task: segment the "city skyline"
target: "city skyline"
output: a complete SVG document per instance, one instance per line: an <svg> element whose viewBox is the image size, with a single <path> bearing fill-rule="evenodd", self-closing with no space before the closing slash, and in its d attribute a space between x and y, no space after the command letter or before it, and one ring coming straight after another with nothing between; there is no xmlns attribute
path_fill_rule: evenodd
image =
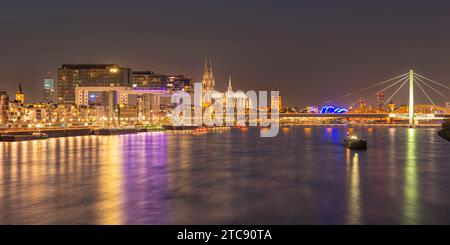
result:
<svg viewBox="0 0 450 245"><path fill-rule="evenodd" d="M233 75L236 88L244 90L270 90L277 86L283 94L285 105L300 105L317 104L346 93L353 88L360 88L412 68L423 74L430 75L438 81L448 81L450 77L448 70L450 51L446 44L450 41L449 35L443 32L450 18L445 11L449 7L449 3L442 1L425 2L409 1L362 3L347 1L336 3L330 1L301 3L286 1L277 2L265 1L230 2L215 2L195 1L187 3L179 1L149 3L136 1L128 6L123 6L116 1L109 1L107 6L104 1L94 1L88 10L77 3L59 3L55 1L24 1L5 4L0 12L0 25L5 32L0 42L4 54L0 57L0 87L13 93L17 90L18 82L22 83L30 101L39 101L42 96L42 80L49 71L55 75L57 67L65 63L115 63L138 70L151 70L165 74L180 73L201 81L204 57L213 57L216 80L219 90L225 90L229 74ZM148 9L152 9L151 16L143 13Z"/></svg>
<svg viewBox="0 0 450 245"><path fill-rule="evenodd" d="M332 104L336 104L348 108L352 108L355 104L364 103L377 108L380 94L384 97L384 93L372 93L370 92L377 91L373 89L368 91L369 88L375 88L374 84L372 84L365 88L357 88L357 90L350 92L338 97L337 96L332 99L315 104L311 103L301 104L292 104L284 105L287 107L296 107L299 109L314 106L328 106ZM37 100L33 97L37 91L31 91L31 99L27 96L27 104L46 103L60 103L57 98L59 93L57 88L62 82L65 82L58 78L61 67L72 66L119 66L115 63L108 64L62 64L54 76L52 72L48 72L46 76L40 80L40 84L41 94L37 96ZM169 78L173 76L195 82L205 82L205 74L203 74L203 79L197 80L183 74L176 73L170 74L164 74L148 70L144 71L138 70L133 70L127 67L121 67L129 70L128 72L134 76L151 75L158 77L164 77ZM433 90L443 97L437 97L433 96L433 100L430 101L430 98L428 94L416 92L416 103L427 105L430 102L437 106L446 107L450 104L448 97L447 97L435 89ZM396 103L399 105L406 105L408 97L407 90L400 90L395 92L391 89L391 100L385 103ZM223 83L219 81L216 91L226 91L229 87L231 77L229 74L226 84L228 87L224 88ZM14 94L17 90L8 91L8 89L0 88L0 89L8 94ZM278 84L270 91L279 91L284 95L278 88ZM212 61L211 57L204 60L210 65ZM20 88L23 84L20 82L15 85ZM342 102L343 97L347 102ZM351 99L346 98L349 94ZM237 91L242 91L239 87ZM130 86L133 85L130 80Z"/></svg>
<svg viewBox="0 0 450 245"><path fill-rule="evenodd" d="M0 225L6 225L0 240L9 235L19 238L48 238L59 243L72 238L83 241L93 238L135 241L139 232L146 236L145 241L242 242L279 241L283 238L304 241L301 229L307 225L450 225L450 167L448 163L450 136L450 36L448 32L450 0L386 0L240 0L92 0L88 1L16 0L3 3L0 12L0 206ZM98 229L97 225L139 225L139 231ZM64 231L40 230L39 225L71 225ZM37 225L36 231L22 231L9 225ZM80 233L75 225L94 226ZM341 234L348 240L348 230Z"/></svg>

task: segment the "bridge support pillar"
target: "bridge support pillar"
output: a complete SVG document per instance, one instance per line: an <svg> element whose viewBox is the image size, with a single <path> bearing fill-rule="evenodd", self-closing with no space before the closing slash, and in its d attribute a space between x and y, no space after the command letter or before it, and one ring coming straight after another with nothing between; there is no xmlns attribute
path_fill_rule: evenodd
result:
<svg viewBox="0 0 450 245"><path fill-rule="evenodd" d="M414 71L412 70L410 70L409 81L409 125L412 129L413 128L415 124L414 119Z"/></svg>

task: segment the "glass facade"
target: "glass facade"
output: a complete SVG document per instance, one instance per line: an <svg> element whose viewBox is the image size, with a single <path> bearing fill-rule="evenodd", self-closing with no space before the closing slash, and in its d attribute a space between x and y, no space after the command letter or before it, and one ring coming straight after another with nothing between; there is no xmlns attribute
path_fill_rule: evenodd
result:
<svg viewBox="0 0 450 245"><path fill-rule="evenodd" d="M121 67L116 64L104 64L82 65L77 65L67 64L58 69L58 102L66 104L75 104L75 87L80 86L108 87L111 86L131 86L132 76L131 69Z"/></svg>
<svg viewBox="0 0 450 245"><path fill-rule="evenodd" d="M172 93L178 91L182 91L191 92L191 87L194 83L193 79L186 77L182 75L166 75L156 74L150 71L138 71L133 73L133 87L136 88L158 90L164 90L169 93Z"/></svg>
<svg viewBox="0 0 450 245"><path fill-rule="evenodd" d="M53 97L55 92L54 83L54 79L53 79L48 78L44 79L44 85L43 90L44 102L49 103L53 102L54 98Z"/></svg>
<svg viewBox="0 0 450 245"><path fill-rule="evenodd" d="M147 71L135 71L137 72L133 72L133 77L132 81L133 87L138 88L144 88L158 90L164 90L165 86L165 81L167 80L167 76L158 74L153 73L155 72Z"/></svg>
<svg viewBox="0 0 450 245"><path fill-rule="evenodd" d="M194 83L193 79L185 77L186 76L180 75L169 75L165 83L166 91L170 93L176 92L179 91L185 91L189 93L191 92Z"/></svg>

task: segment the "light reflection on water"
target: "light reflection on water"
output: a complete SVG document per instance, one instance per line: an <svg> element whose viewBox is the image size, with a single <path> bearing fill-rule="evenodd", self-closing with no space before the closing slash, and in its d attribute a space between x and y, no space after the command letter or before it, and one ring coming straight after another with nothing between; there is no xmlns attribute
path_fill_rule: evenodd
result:
<svg viewBox="0 0 450 245"><path fill-rule="evenodd" d="M349 192L348 211L347 224L361 224L361 199L360 195L359 162L359 157L358 153L353 153L349 150L347 150L347 168L350 172L348 174L350 178Z"/></svg>
<svg viewBox="0 0 450 245"><path fill-rule="evenodd" d="M416 140L416 129L408 129L407 146L407 152L405 169L404 202L404 214L405 218L404 223L409 224L415 224L419 223L419 210L418 206L419 204L417 199L419 194L419 188L417 181L418 176L417 175Z"/></svg>
<svg viewBox="0 0 450 245"><path fill-rule="evenodd" d="M450 183L449 144L436 136L437 129L377 128L355 127L353 132L366 138L370 144L367 152L356 152L345 149L342 142L348 128L304 127L293 127L281 131L277 138L260 138L258 129L215 130L205 135L194 135L190 132L172 132L117 136L94 136L50 139L42 141L0 143L0 224L255 224L266 223L273 224L450 224L450 194L447 190Z"/></svg>

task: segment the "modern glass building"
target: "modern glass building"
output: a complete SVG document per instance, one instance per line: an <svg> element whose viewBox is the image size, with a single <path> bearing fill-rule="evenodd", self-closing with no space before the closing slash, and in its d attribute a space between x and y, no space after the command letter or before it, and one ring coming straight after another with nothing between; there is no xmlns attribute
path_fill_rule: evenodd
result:
<svg viewBox="0 0 450 245"><path fill-rule="evenodd" d="M179 91L185 91L189 93L194 92L192 91L192 87L194 84L194 80L183 75L169 75L165 83L165 88L168 93L171 93Z"/></svg>
<svg viewBox="0 0 450 245"><path fill-rule="evenodd" d="M133 73L132 84L134 88L143 88L157 90L164 90L165 86L165 81L167 80L167 76L163 75L157 74L151 71L134 71Z"/></svg>
<svg viewBox="0 0 450 245"><path fill-rule="evenodd" d="M191 89L194 82L193 79L187 77L183 75L168 75L156 74L150 71L134 71L133 74L133 81L132 83L134 88L148 89L157 90L164 90L169 94L174 92L181 91L191 92Z"/></svg>
<svg viewBox="0 0 450 245"><path fill-rule="evenodd" d="M130 68L125 68L115 64L65 64L60 68L58 70L58 85L57 90L59 103L70 104L75 104L75 87L80 86L100 87L119 86L131 86L132 78L132 72Z"/></svg>
<svg viewBox="0 0 450 245"><path fill-rule="evenodd" d="M46 103L50 103L54 101L55 88L54 85L54 79L50 78L45 78L43 82L43 94L44 102Z"/></svg>

